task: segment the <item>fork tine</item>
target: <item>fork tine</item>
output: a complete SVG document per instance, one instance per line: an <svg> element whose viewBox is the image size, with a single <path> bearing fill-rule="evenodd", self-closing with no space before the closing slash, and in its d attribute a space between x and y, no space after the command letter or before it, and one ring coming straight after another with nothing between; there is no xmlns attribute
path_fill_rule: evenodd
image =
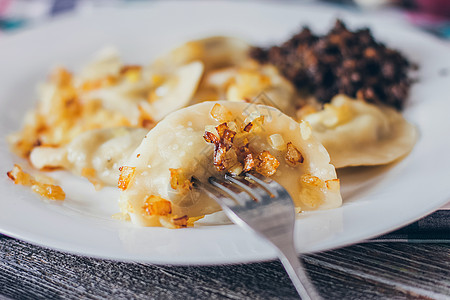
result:
<svg viewBox="0 0 450 300"><path fill-rule="evenodd" d="M249 203L255 202L252 196L244 190L243 190L237 186L234 185L230 182L220 179L214 177L210 177L208 180L211 185L215 187L223 193L224 193L230 197L235 201L244 206L245 206Z"/></svg>
<svg viewBox="0 0 450 300"><path fill-rule="evenodd" d="M218 202L228 217L235 223L243 228L259 235L265 239L278 249L279 256L294 285L302 299L320 299L312 284L308 280L307 275L298 259L294 244L293 236L295 220L294 205L290 196L287 190L273 180L257 175L249 174L245 174L245 177L239 177L235 178L226 174L224 179L219 179L211 176L208 180L210 184L204 184L195 178L191 178L194 186L200 188L212 198ZM251 201L256 198L260 201ZM273 200L272 197L278 197Z"/></svg>
<svg viewBox="0 0 450 300"><path fill-rule="evenodd" d="M232 198L225 196L220 192L218 193L219 190L211 185L207 184L204 184L196 178L192 176L192 181L195 187L199 188L205 192L208 196L212 198L217 202L223 207L230 206L228 207L233 207L237 205L237 202L232 199Z"/></svg>
<svg viewBox="0 0 450 300"><path fill-rule="evenodd" d="M264 203L272 201L272 198L276 198L280 201L283 201L294 209L294 205L291 197L285 188L278 183L274 180L270 179L259 174L246 173L245 176L249 180L254 182L260 185L270 193L272 194L270 198L266 197L264 199Z"/></svg>
<svg viewBox="0 0 450 300"><path fill-rule="evenodd" d="M228 174L225 174L225 179L235 184L244 190L248 193L258 201L261 202L263 201L267 198L272 198L273 196L265 189L256 183L248 180L248 179L242 176L238 176L234 177Z"/></svg>
<svg viewBox="0 0 450 300"><path fill-rule="evenodd" d="M281 186L277 182L273 180L258 174L246 173L245 172L245 177L246 177L257 183L267 190L273 195L276 197L278 196L278 190L279 192Z"/></svg>

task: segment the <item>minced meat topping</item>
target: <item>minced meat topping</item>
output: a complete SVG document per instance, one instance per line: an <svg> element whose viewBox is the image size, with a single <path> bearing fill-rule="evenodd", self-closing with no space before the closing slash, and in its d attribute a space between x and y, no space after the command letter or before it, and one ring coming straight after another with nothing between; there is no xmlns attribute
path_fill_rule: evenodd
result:
<svg viewBox="0 0 450 300"><path fill-rule="evenodd" d="M253 48L251 52L252 57L262 63L271 63L277 67L285 77L291 81L300 90L305 90L315 96L320 103L328 103L334 95L342 93L354 98L363 99L372 103L383 103L401 110L408 95L411 80L408 76L408 71L414 66L399 52L389 48L374 39L370 30L366 28L353 31L348 30L342 21L337 20L335 26L324 36L314 35L308 27L304 27L302 31L294 35L280 46L273 46L267 49L259 48Z"/></svg>

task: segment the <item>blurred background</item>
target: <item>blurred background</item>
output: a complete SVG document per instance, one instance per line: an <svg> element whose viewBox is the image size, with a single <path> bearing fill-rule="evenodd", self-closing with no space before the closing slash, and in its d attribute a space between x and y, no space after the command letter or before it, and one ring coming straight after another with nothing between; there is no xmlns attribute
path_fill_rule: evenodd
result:
<svg viewBox="0 0 450 300"><path fill-rule="evenodd" d="M405 19L406 21L435 35L445 39L450 39L450 0L325 0L306 0L303 2L325 2L347 7L352 10L370 10L377 13L394 15L399 18ZM147 0L0 0L0 34L12 32L24 27L34 25L53 17L71 13L88 13L97 7L116 5L126 5L133 2L144 2Z"/></svg>

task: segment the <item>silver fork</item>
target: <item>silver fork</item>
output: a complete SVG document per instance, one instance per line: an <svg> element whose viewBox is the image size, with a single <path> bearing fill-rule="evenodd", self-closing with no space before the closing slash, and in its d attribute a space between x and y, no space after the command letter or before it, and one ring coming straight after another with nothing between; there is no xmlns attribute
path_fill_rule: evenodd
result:
<svg viewBox="0 0 450 300"><path fill-rule="evenodd" d="M243 176L231 176L227 174L224 179L212 177L208 180L210 184L203 183L193 178L194 186L203 190L212 198L218 202L226 214L235 224L264 238L272 244L278 251L279 258L302 299L321 299L314 287L310 282L298 257L295 249L293 236L295 219L295 212L292 199L286 190L275 181L257 174L248 173Z"/></svg>

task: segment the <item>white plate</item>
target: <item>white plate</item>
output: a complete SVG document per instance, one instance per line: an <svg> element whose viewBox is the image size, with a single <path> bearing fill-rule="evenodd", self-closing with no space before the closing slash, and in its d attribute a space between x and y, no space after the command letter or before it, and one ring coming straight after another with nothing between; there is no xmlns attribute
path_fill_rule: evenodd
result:
<svg viewBox="0 0 450 300"><path fill-rule="evenodd" d="M263 242L233 225L223 226L203 226L196 228L177 230L158 228L138 228L130 224L112 220L109 216L118 210L115 205L117 192L111 189L102 191L100 198L89 183L60 172L68 198L63 204L45 202L25 188L13 185L5 174L18 159L8 152L4 136L18 128L25 110L31 106L35 96L35 84L45 78L51 66L59 62L73 69L88 59L93 52L106 45L117 45L128 63L145 63L161 53L186 40L210 35L225 34L242 37L255 44L261 44L283 40L300 28L301 24L308 24L315 30L323 32L331 27L336 16L340 16L353 28L369 24L377 38L392 47L400 49L420 65L420 83L414 85L408 107L404 115L420 129L420 139L411 154L397 164L385 167L363 168L339 172L342 177L344 204L342 208L308 214L301 217L296 224L297 246L299 251L308 252L325 250L353 243L387 232L420 218L447 202L450 195L450 141L448 133L450 126L450 78L437 75L439 70L450 65L450 49L443 43L427 35L405 27L393 20L380 20L367 15L354 15L331 8L306 6L230 2L170 3L159 2L151 5L134 5L122 9L108 8L99 12L55 20L11 37L2 36L0 40L0 136L0 187L2 195L0 201L0 232L37 244L74 253L105 258L177 264L210 264L248 262L273 259L276 253Z"/></svg>

